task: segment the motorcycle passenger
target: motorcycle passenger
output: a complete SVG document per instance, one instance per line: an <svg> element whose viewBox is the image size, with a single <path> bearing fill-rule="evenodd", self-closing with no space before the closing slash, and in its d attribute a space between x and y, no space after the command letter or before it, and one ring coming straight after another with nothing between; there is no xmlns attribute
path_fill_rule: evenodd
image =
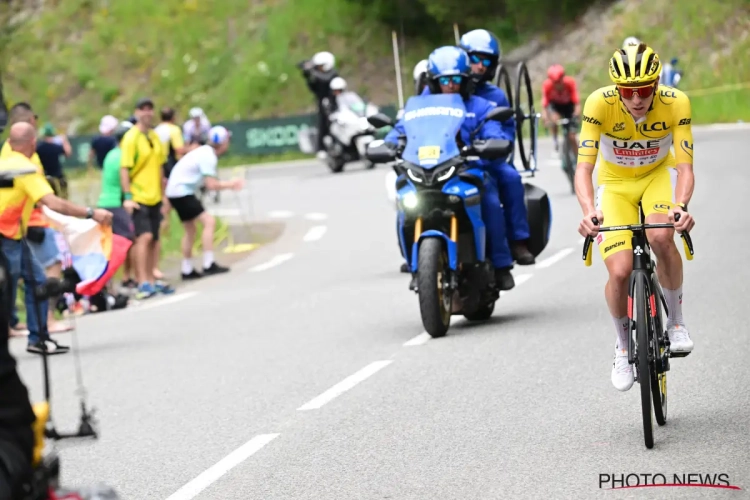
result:
<svg viewBox="0 0 750 500"><path fill-rule="evenodd" d="M329 52L319 52L314 55L310 61L304 61L298 65L303 72L307 85L311 92L315 95L318 107L318 135L317 140L318 158L325 159L327 155L325 149L323 138L328 134L329 126L328 118L324 101L331 96L330 84L332 80L339 75L334 68L335 64L335 57Z"/></svg>
<svg viewBox="0 0 750 500"><path fill-rule="evenodd" d="M535 258L526 245L530 235L524 188L519 172L505 158L489 162L490 167L489 172L497 183L500 199L503 205L512 256L519 265L531 265L535 263ZM468 32L461 37L460 45L469 55L475 86L474 94L491 102L496 106L509 107L510 104L504 91L490 82L495 78L501 52L499 41L487 30L479 29ZM503 131L515 141L516 124L515 119L511 118L501 124Z"/></svg>
<svg viewBox="0 0 750 500"><path fill-rule="evenodd" d="M338 76L331 80L330 87L331 94L329 98L326 99L328 115L329 119L331 114L336 112L339 108L338 101L338 96L344 93L347 88L347 82L342 78Z"/></svg>
<svg viewBox="0 0 750 500"><path fill-rule="evenodd" d="M466 109L466 115L457 138L459 143L469 144L471 133L495 106L487 100L473 95L473 85L469 56L462 48L447 46L436 49L428 58L427 87L430 93L459 93L463 98ZM485 223L490 258L495 270L496 287L501 290L509 290L516 286L511 272L513 261L505 232L505 221L495 181L491 176L485 176L485 186L481 198L482 216ZM500 139L513 141L513 137L501 128L500 124L494 121L487 121L482 127L475 139ZM400 120L387 135L383 141L396 149L399 136L405 135L404 120ZM481 160L477 163L485 170L489 169L489 164Z"/></svg>

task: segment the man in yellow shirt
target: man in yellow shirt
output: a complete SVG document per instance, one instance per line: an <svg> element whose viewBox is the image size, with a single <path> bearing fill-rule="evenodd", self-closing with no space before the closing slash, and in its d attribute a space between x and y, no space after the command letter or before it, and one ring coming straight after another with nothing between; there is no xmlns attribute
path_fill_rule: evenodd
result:
<svg viewBox="0 0 750 500"><path fill-rule="evenodd" d="M27 352L40 353L45 351L49 354L65 353L70 349L50 339L47 328L48 301L35 301L33 290L35 286L44 282L46 278L43 269L36 259L31 256L29 249L22 237L27 229L32 210L35 204L39 203L61 214L83 218L92 218L100 223L110 225L113 215L105 210L81 207L56 196L43 175L38 172L37 167L30 159L34 154L36 146L36 130L30 123L20 122L11 126L8 143L12 151L7 157L0 160L0 171L27 171L31 173L16 177L12 188L0 189L0 248L7 261L11 287L11 303L15 303L15 296L18 280L22 278L26 284L25 289L25 303L29 333ZM35 314L38 306L40 315Z"/></svg>
<svg viewBox="0 0 750 500"><path fill-rule="evenodd" d="M35 207L32 211L28 222L27 241L33 255L43 267L48 278L60 278L62 274L62 257L55 240L56 232L50 226L40 207ZM25 122L37 127L37 116L28 103L20 102L10 108L9 122L11 126L16 123ZM71 330L70 326L55 321L53 309L51 306L48 313L48 329L50 333L58 333ZM19 321L16 309L11 312L11 330L14 335L28 335L28 330ZM39 172L44 175L43 165L36 151L31 157L31 161L36 165ZM7 140L0 151L0 159L7 157L13 152Z"/></svg>
<svg viewBox="0 0 750 500"><path fill-rule="evenodd" d="M164 176L163 166L166 162L166 152L157 133L152 128L154 113L154 104L149 98L143 98L137 102L135 111L136 123L125 135L121 142L121 182L124 199L123 206L132 215L136 238L133 248L138 286L137 299L145 299L153 296L158 292L166 294L174 293L174 289L168 285L154 280L154 270L158 264L157 245L162 217L163 190L166 183Z"/></svg>

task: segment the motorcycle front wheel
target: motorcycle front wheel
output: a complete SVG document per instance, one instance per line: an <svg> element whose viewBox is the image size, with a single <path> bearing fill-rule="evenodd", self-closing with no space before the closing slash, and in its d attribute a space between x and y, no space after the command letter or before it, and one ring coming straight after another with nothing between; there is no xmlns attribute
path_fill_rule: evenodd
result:
<svg viewBox="0 0 750 500"><path fill-rule="evenodd" d="M452 307L451 293L448 287L449 279L448 257L442 241L436 238L428 238L421 243L418 255L418 268L417 277L420 311L423 325L427 333L433 338L444 337L449 329Z"/></svg>

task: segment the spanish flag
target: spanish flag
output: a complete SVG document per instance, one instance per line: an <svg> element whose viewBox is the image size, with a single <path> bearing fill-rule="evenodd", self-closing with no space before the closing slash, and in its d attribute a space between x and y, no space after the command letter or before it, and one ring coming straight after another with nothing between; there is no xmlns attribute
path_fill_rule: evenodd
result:
<svg viewBox="0 0 750 500"><path fill-rule="evenodd" d="M45 206L43 210L53 228L62 234L68 246L68 250L72 258L72 266L77 273L81 280L76 286L76 292L81 295L88 296L96 295L114 275L119 268L124 262L132 242L126 238L113 234L111 227L101 225L92 219L81 219L60 214L51 210Z"/></svg>

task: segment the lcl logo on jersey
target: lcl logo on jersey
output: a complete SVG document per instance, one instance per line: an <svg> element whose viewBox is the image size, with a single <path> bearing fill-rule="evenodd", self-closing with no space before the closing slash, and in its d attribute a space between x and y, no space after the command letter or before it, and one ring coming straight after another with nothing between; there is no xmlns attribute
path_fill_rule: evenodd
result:
<svg viewBox="0 0 750 500"><path fill-rule="evenodd" d="M651 124L647 123L643 124L640 128L642 132L661 132L669 130L670 127L664 122L656 122Z"/></svg>

